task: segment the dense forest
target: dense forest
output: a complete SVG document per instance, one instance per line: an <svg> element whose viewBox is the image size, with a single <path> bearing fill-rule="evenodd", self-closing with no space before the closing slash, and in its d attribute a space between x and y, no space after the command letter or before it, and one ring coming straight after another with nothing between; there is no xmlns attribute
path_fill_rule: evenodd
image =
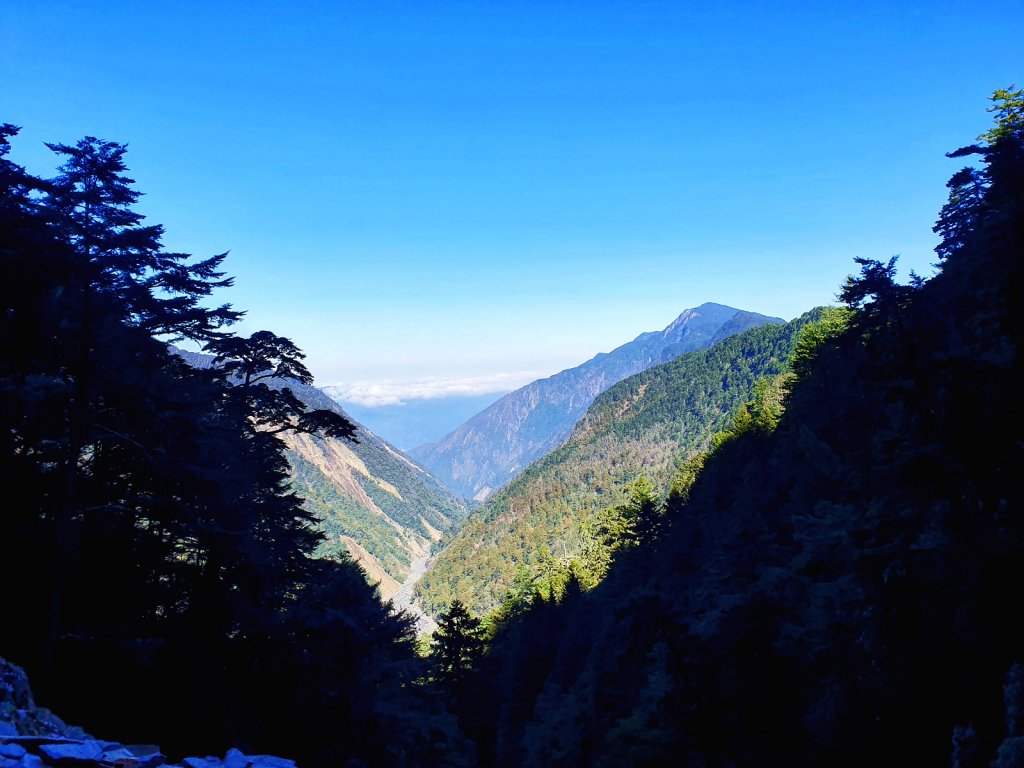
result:
<svg viewBox="0 0 1024 768"><path fill-rule="evenodd" d="M40 698L72 722L176 750L221 752L229 744L296 757L304 765L460 765L529 766L941 765L1005 768L1024 764L1024 635L1013 606L1024 581L1024 526L1021 519L1022 425L1018 407L1024 234L1024 90L993 94L994 127L950 157L975 162L954 174L938 222L937 275L897 282L895 260L862 259L838 296L846 308L817 313L790 335L780 367L738 369L750 388L744 405L715 402L717 436L698 438L670 461L665 499L648 481L623 477L594 529L604 561L598 581L569 568L556 589L539 587L533 573L516 574L500 608L486 623L452 598L428 647L416 645L408 619L390 614L353 562L312 557L322 540L313 517L289 486L282 434L351 436L352 425L336 412L306 408L283 381L311 379L296 345L267 331L244 338L229 333L238 311L207 301L214 289L228 287L219 256L198 260L160 248L161 228L142 223L120 145L92 139L51 147L64 161L53 180L33 176L7 158L16 127L0 128L0 256L3 260L0 381L4 477L18 495L0 519L7 622L0 653L29 669ZM608 417L580 424L611 445L657 425L679 405L668 396L648 415L618 423L615 409L639 400L626 382L607 394ZM166 346L174 338L199 342L218 362L206 370L188 366ZM658 392L653 372L642 394ZM729 389L721 379L706 394Z"/></svg>

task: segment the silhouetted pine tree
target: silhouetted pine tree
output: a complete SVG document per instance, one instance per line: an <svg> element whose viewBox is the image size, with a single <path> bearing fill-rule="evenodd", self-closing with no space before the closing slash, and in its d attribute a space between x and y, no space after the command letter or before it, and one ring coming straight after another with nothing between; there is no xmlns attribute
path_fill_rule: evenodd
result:
<svg viewBox="0 0 1024 768"><path fill-rule="evenodd" d="M484 629L480 620L471 614L463 603L456 598L448 609L437 618L438 627L433 634L431 642L431 657L434 678L446 686L456 688L461 684L481 657L485 648Z"/></svg>
<svg viewBox="0 0 1024 768"><path fill-rule="evenodd" d="M290 486L280 433L292 430L351 438L353 425L333 413L308 410L287 387L288 380L310 381L297 346L266 331L241 339L223 331L240 314L225 305L208 309L204 301L214 289L231 284L219 270L223 255L202 262L162 251L160 226L146 226L132 207L139 195L125 175L124 146L88 138L74 146L52 145L67 160L53 183L34 178L6 158L15 127L0 125L0 372L0 467L16 499L0 517L0 541L20 556L0 558L7 614L16 619L0 639L0 652L27 667L41 698L70 721L127 740L158 742L173 752L222 752L232 744L254 751L275 751L311 764L335 765L353 758L369 765L442 764L442 751L457 765L463 742L427 690L410 687L424 672L413 651L411 623L388 613L356 564L312 559L320 537ZM205 342L219 357L219 366L194 369L166 346L173 337ZM434 745L413 749L416 740Z"/></svg>

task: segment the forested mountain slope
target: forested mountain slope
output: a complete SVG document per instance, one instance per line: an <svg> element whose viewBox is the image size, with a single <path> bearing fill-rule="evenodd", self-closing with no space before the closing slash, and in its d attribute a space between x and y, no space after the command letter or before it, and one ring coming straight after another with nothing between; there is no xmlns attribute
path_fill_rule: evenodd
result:
<svg viewBox="0 0 1024 768"><path fill-rule="evenodd" d="M732 334L767 323L783 320L706 302L697 308L684 310L664 331L644 333L609 353L601 353L581 365L529 384L503 397L439 442L414 449L410 454L455 491L467 498L483 500L513 478L534 460L560 445L597 395L622 379L684 353L709 346Z"/></svg>
<svg viewBox="0 0 1024 768"><path fill-rule="evenodd" d="M552 559L565 562L579 555L585 543L582 529L600 510L625 502L629 483L642 475L664 491L678 468L691 453L706 448L712 435L727 424L732 411L749 398L757 379L783 373L800 332L812 315L806 315L786 324L768 324L733 335L706 350L694 351L623 380L597 397L564 444L539 460L492 498L447 545L417 587L427 612L442 610L457 598L480 614L496 606L522 566L535 572Z"/></svg>
<svg viewBox="0 0 1024 768"><path fill-rule="evenodd" d="M432 544L457 528L467 514L466 505L419 466L355 421L357 442L307 434L284 435L294 489L304 500L303 507L316 516L328 538L320 545L319 554L335 553L341 546L363 567L372 582L379 583L383 599L392 598L409 572L411 561L428 553ZM334 412L349 418L341 406L317 388L289 379L278 386L287 386L309 407ZM192 365L206 368L213 360L212 356L175 350Z"/></svg>
<svg viewBox="0 0 1024 768"><path fill-rule="evenodd" d="M861 261L861 274L844 285L842 297L856 313L844 332L822 335L817 352L801 358L782 418L749 421L722 441L691 486L684 482L665 509L666 532L623 551L605 581L589 594L568 588L560 605L537 598L509 618L466 690L460 705L463 725L477 738L483 763L506 766L777 765L782 766L949 765L961 768L1010 768L1024 764L1024 631L1015 607L1024 582L1024 442L1019 400L1024 289L1024 91L995 94L996 127L954 157L980 157L981 165L954 174L937 226L941 272L928 282L895 283L895 262Z"/></svg>

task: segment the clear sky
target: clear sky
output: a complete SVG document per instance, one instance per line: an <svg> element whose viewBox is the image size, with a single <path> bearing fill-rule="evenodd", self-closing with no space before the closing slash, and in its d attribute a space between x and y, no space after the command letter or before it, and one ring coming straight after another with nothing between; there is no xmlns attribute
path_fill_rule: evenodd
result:
<svg viewBox="0 0 1024 768"><path fill-rule="evenodd" d="M80 2L4 0L0 4L0 119L24 127L11 158L45 176L55 166L42 141L72 142L85 135L130 143L128 159L150 220L167 226L167 246L204 256L227 250L237 285L222 297L249 311L243 331L269 328L298 342L320 384L376 385L398 392L478 391L493 379L506 389L572 365L670 322L681 310L709 300L787 318L831 300L856 255L882 259L900 253L902 267L929 274L935 239L930 231L956 163L942 154L970 141L988 126L987 97L993 89L1024 81L1024 1L985 2L736 2L389 2Z"/></svg>

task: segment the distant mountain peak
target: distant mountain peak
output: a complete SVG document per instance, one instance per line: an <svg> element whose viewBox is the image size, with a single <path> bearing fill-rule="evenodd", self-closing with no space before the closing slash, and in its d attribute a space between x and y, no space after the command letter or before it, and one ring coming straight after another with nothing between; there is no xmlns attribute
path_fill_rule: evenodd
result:
<svg viewBox="0 0 1024 768"><path fill-rule="evenodd" d="M634 339L608 352L602 352L578 366L535 381L505 396L472 417L441 440L412 450L411 455L462 497L480 501L508 482L533 461L561 444L588 407L599 394L626 377L690 351L707 347L731 335L764 324L785 322L780 318L774 318L707 301L695 308L686 309L663 330L641 333Z"/></svg>

